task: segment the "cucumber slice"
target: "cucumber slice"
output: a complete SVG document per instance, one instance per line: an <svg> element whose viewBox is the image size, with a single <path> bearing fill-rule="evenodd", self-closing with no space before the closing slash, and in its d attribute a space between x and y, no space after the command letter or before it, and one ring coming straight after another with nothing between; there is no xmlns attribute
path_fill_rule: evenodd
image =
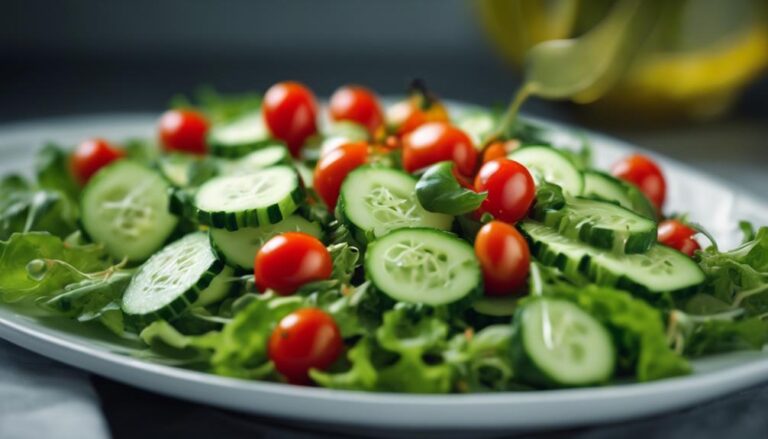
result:
<svg viewBox="0 0 768 439"><path fill-rule="evenodd" d="M224 228L228 230L237 230L244 227L255 227L261 225L278 223L295 211L305 198L305 192L294 169L287 166L275 166L248 174L218 177L210 180L200 187L194 198L194 215L201 224L216 228Z"/></svg>
<svg viewBox="0 0 768 439"><path fill-rule="evenodd" d="M228 123L213 127L208 136L208 142L211 154L222 157L231 158L236 158L241 157L270 143L275 142L270 138L270 134L264 120L260 109L244 115L237 119Z"/></svg>
<svg viewBox="0 0 768 439"><path fill-rule="evenodd" d="M698 265L689 257L668 247L658 244L653 246L645 253L624 255L598 249L562 235L554 229L532 221L524 221L518 224L520 229L529 241L531 252L542 264L557 267L567 275L575 277L586 277L602 285L613 286L643 295L657 295L661 293L683 293L701 284L706 279Z"/></svg>
<svg viewBox="0 0 768 439"><path fill-rule="evenodd" d="M221 164L221 174L226 175L241 175L255 172L262 169L277 165L289 165L293 162L289 151L283 145L269 145L250 153L239 159L230 161L224 159Z"/></svg>
<svg viewBox="0 0 768 439"><path fill-rule="evenodd" d="M128 160L120 160L100 170L89 182L83 190L80 203L82 224L85 231L93 241L102 243L109 254L117 259L126 258L130 261L142 261L159 249L170 235L177 224L177 218L169 213L169 184L158 173L139 164Z"/></svg>
<svg viewBox="0 0 768 439"><path fill-rule="evenodd" d="M299 174L303 184L305 188L309 189L313 188L314 180L314 170L304 162L299 160L294 160L293 164Z"/></svg>
<svg viewBox="0 0 768 439"><path fill-rule="evenodd" d="M368 141L370 136L368 131L362 124L347 120L331 122L324 130L324 135L328 138L342 138L349 142L350 141Z"/></svg>
<svg viewBox="0 0 768 439"><path fill-rule="evenodd" d="M544 210L534 209L534 218L542 223L555 229L560 233L568 237L576 239L599 248L611 250L617 253L641 253L646 251L657 241L657 226L655 222L645 217L612 203L608 202L576 197L568 197L565 207L558 210Z"/></svg>
<svg viewBox="0 0 768 439"><path fill-rule="evenodd" d="M225 267L211 282L209 286L200 292L197 299L193 305L204 307L220 301L227 297L232 290L233 285L232 278L234 274L234 269L231 267Z"/></svg>
<svg viewBox="0 0 768 439"><path fill-rule="evenodd" d="M449 230L453 220L452 216L427 211L419 203L415 193L416 180L408 174L394 169L365 166L356 169L347 176L341 188L337 211L339 217L352 232L359 242L365 243L382 236L393 229L412 227L429 227L442 230Z"/></svg>
<svg viewBox="0 0 768 439"><path fill-rule="evenodd" d="M449 305L474 299L482 290L482 274L472 246L448 232L425 228L412 228L395 230L371 243L365 255L365 271L375 287L395 301L433 306Z"/></svg>
<svg viewBox="0 0 768 439"><path fill-rule="evenodd" d="M573 195L578 195L583 192L584 180L582 174L576 166L562 153L554 148L546 146L526 146L509 153L508 158L517 161L526 167L537 181L542 179L548 182L560 185L564 192Z"/></svg>
<svg viewBox="0 0 768 439"><path fill-rule="evenodd" d="M498 124L498 119L496 115L491 112L478 110L465 113L459 116L455 120L455 125L467 134L468 134L477 148L482 148L486 138L494 132Z"/></svg>
<svg viewBox="0 0 768 439"><path fill-rule="evenodd" d="M320 225L297 215L292 215L278 223L265 225L253 228L243 228L236 231L230 231L222 229L210 229L211 242L218 256L228 264L242 270L252 271L254 267L254 259L257 252L266 241L278 234L291 231L307 233L320 239L323 235Z"/></svg>
<svg viewBox="0 0 768 439"><path fill-rule="evenodd" d="M319 157L323 157L330 152L345 144L352 142L367 141L370 139L370 135L365 127L359 124L349 121L339 121L330 125L325 133L325 136L320 144Z"/></svg>
<svg viewBox="0 0 768 439"><path fill-rule="evenodd" d="M616 355L614 345L609 333L601 323L578 307L567 301L544 298L537 298L526 302L520 309L514 319L514 328L512 342L512 357L515 371L525 382L546 387L564 387L583 386L604 383L612 377L616 362Z"/></svg>
<svg viewBox="0 0 768 439"><path fill-rule="evenodd" d="M652 205L642 193L635 187L610 175L603 172L592 170L584 171L584 187L582 195L589 197L616 203L625 208L652 219L655 219L656 215Z"/></svg>
<svg viewBox="0 0 768 439"><path fill-rule="evenodd" d="M202 182L216 175L219 171L219 166L215 159L205 158L188 154L169 154L161 157L158 162L158 167L161 173L171 185L177 188L186 188L198 185Z"/></svg>
<svg viewBox="0 0 768 439"><path fill-rule="evenodd" d="M169 320L176 318L189 308L197 299L201 291L207 288L225 266L216 257L205 233L197 232L186 236L170 244L155 254L140 267L132 279L122 298L122 309L129 317L142 323L146 323L159 318Z"/></svg>
<svg viewBox="0 0 768 439"><path fill-rule="evenodd" d="M168 181L172 185L176 187L187 187L189 184L189 169L191 162L195 159L185 154L170 154L160 158L158 165L158 167L161 173Z"/></svg>
<svg viewBox="0 0 768 439"><path fill-rule="evenodd" d="M494 297L484 296L472 303L472 309L479 314L495 317L512 317L517 309L519 298L507 296L503 297Z"/></svg>

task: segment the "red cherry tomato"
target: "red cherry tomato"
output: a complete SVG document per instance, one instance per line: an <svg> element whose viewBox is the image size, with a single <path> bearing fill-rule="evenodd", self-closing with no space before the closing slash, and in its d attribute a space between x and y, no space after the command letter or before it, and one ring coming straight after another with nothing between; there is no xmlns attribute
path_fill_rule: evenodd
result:
<svg viewBox="0 0 768 439"><path fill-rule="evenodd" d="M273 237L262 246L255 256L254 269L255 282L260 291L271 289L282 295L290 295L303 285L310 282L327 279L332 273L332 259L326 247L316 238L308 234L297 232L288 232Z"/></svg>
<svg viewBox="0 0 768 439"><path fill-rule="evenodd" d="M316 100L312 92L305 86L297 82L288 81L278 83L269 88L264 96L263 107L263 113L267 126L274 137L284 141L294 156L298 156L302 146L307 138L317 133L317 107Z"/></svg>
<svg viewBox="0 0 768 439"><path fill-rule="evenodd" d="M386 113L386 118L387 124L394 133L398 136L402 136L416 129L427 122L448 122L449 118L448 114L444 106L439 102L433 101L428 103L428 108L424 108L423 102L425 98L420 96L414 96L404 101L399 102L391 106Z"/></svg>
<svg viewBox="0 0 768 439"><path fill-rule="evenodd" d="M520 146L520 142L516 140L510 140L506 141L496 141L487 146L483 153L482 163L486 163L489 161L499 158L506 158L508 154L516 149Z"/></svg>
<svg viewBox="0 0 768 439"><path fill-rule="evenodd" d="M521 234L513 226L503 222L494 220L484 225L477 234L475 241L475 253L481 264L484 277L485 294L489 296L501 296L519 293L525 284L529 272L530 262L530 253L527 243Z"/></svg>
<svg viewBox="0 0 768 439"><path fill-rule="evenodd" d="M368 154L368 144L364 142L354 142L345 144L332 150L321 158L316 165L314 173L314 188L327 205L330 211L334 210L338 199L341 186L345 178L351 171L367 162Z"/></svg>
<svg viewBox="0 0 768 439"><path fill-rule="evenodd" d="M613 166L612 171L613 175L637 186L656 207L658 211L661 211L666 197L666 184L665 179L658 165L648 157L637 154L626 157Z"/></svg>
<svg viewBox="0 0 768 439"><path fill-rule="evenodd" d="M193 110L169 110L162 115L159 121L159 135L163 148L167 151L173 151L196 154L205 154L207 149L206 142L206 136L209 126L207 118L202 114Z"/></svg>
<svg viewBox="0 0 768 439"><path fill-rule="evenodd" d="M336 121L347 120L355 122L367 128L370 133L374 134L383 123L383 118L382 111L377 98L371 90L361 86L349 85L342 87L335 91L331 98L329 107L331 118Z"/></svg>
<svg viewBox="0 0 768 439"><path fill-rule="evenodd" d="M698 232L679 221L674 219L662 221L659 225L658 230L658 241L663 244L673 248L689 256L693 256L696 250L700 249L700 244L692 237Z"/></svg>
<svg viewBox="0 0 768 439"><path fill-rule="evenodd" d="M477 153L470 138L461 130L445 122L430 122L407 134L403 139L403 166L406 171L413 172L441 161L452 160L455 164L457 171L464 176L472 177L477 159Z"/></svg>
<svg viewBox="0 0 768 439"><path fill-rule="evenodd" d="M85 141L78 146L73 153L70 160L71 170L74 177L80 184L84 184L100 169L116 160L124 157L125 153L121 150L113 146L104 139L93 138Z"/></svg>
<svg viewBox="0 0 768 439"><path fill-rule="evenodd" d="M335 362L342 352L343 348L343 343L337 324L331 316L321 310L314 308L305 308L296 311L283 318L272 333L269 342L269 357L274 363L277 370L286 377L289 382L295 384L307 384L310 380L308 373L310 369L325 369Z"/></svg>
<svg viewBox="0 0 768 439"><path fill-rule="evenodd" d="M487 191L487 197L483 202L481 209L492 214L496 218L506 222L513 223L521 219L526 215L532 204L535 196L535 183L528 170L521 164L512 160L502 158L493 160L486 163L481 167L475 179L475 191L480 192Z"/></svg>

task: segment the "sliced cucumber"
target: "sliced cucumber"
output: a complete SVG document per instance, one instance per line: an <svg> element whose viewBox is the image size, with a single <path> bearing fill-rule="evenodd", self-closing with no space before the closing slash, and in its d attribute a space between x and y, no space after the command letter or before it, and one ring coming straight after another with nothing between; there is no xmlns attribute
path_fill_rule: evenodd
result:
<svg viewBox="0 0 768 439"><path fill-rule="evenodd" d="M646 251L657 241L657 226L655 222L630 210L609 202L576 197L568 197L566 205L558 210L544 210L534 209L534 218L546 225L552 227L562 234L600 248L611 250L617 253L641 253Z"/></svg>
<svg viewBox="0 0 768 439"><path fill-rule="evenodd" d="M186 236L170 244L155 254L140 267L132 279L122 298L122 310L130 317L144 323L160 318L170 320L176 318L189 308L197 299L201 291L207 288L225 266L216 257L205 233L197 232Z"/></svg>
<svg viewBox="0 0 768 439"><path fill-rule="evenodd" d="M482 274L472 246L450 233L428 228L397 229L371 243L365 255L365 271L375 287L395 301L433 306L449 305L474 299L482 290Z"/></svg>
<svg viewBox="0 0 768 439"><path fill-rule="evenodd" d="M582 174L579 170L568 157L554 148L546 146L526 146L509 153L508 158L517 161L526 167L537 181L542 179L548 182L560 185L564 192L573 195L578 195L582 193L584 184L584 180Z"/></svg>
<svg viewBox="0 0 768 439"><path fill-rule="evenodd" d="M282 145L277 144L265 146L236 160L222 160L221 166L221 174L226 175L238 175L252 173L262 169L277 165L289 165L293 162L289 151Z"/></svg>
<svg viewBox="0 0 768 439"><path fill-rule="evenodd" d="M348 141L364 141L368 140L370 136L368 130L362 125L353 121L344 120L340 121L336 121L329 124L324 131L324 135L328 138L342 138Z"/></svg>
<svg viewBox="0 0 768 439"><path fill-rule="evenodd" d="M170 184L177 188L185 188L196 186L213 177L219 173L219 165L217 160L209 157L201 158L201 157L188 154L168 154L161 157L158 163L158 167L162 175L168 180Z"/></svg>
<svg viewBox="0 0 768 439"><path fill-rule="evenodd" d="M169 154L160 158L158 166L163 176L168 180L170 184L176 187L187 187L189 184L189 169L192 161L196 159L187 154Z"/></svg>
<svg viewBox="0 0 768 439"><path fill-rule="evenodd" d="M177 224L177 218L169 213L169 184L156 172L130 160L121 160L100 170L89 182L83 190L80 204L82 215L81 221L86 233L96 242L103 243L108 253L116 259L126 258L131 261L142 261L159 249L170 235Z"/></svg>
<svg viewBox="0 0 768 439"><path fill-rule="evenodd" d="M668 247L658 244L653 246L645 253L624 255L596 248L564 236L551 228L532 221L522 221L518 226L529 241L532 255L545 265L557 267L567 275L586 277L602 285L614 286L640 294L678 293L686 291L701 284L705 278L699 266L689 257Z"/></svg>
<svg viewBox="0 0 768 439"><path fill-rule="evenodd" d="M578 307L567 301L544 298L537 298L526 302L515 316L512 343L512 355L515 371L525 382L546 387L564 387L583 386L604 383L612 377L616 362L616 355L611 336L601 323Z"/></svg>
<svg viewBox="0 0 768 439"><path fill-rule="evenodd" d="M645 196L633 186L610 175L603 172L592 170L584 171L584 187L582 195L589 197L616 203L625 208L633 211L649 218L655 218L656 214L652 206Z"/></svg>
<svg viewBox="0 0 768 439"><path fill-rule="evenodd" d="M519 299L518 297L507 296L501 297L494 297L484 296L476 300L472 305L472 309L479 314L495 317L511 317L514 315Z"/></svg>
<svg viewBox="0 0 768 439"><path fill-rule="evenodd" d="M272 142L269 131L266 126L260 110L246 114L232 122L213 127L208 136L208 143L212 154L220 157L235 158L241 157Z"/></svg>
<svg viewBox="0 0 768 439"><path fill-rule="evenodd" d="M231 267L225 267L211 282L208 287L201 291L193 305L205 307L225 299L230 294L233 285L232 278L234 274L234 269Z"/></svg>
<svg viewBox="0 0 768 439"><path fill-rule="evenodd" d="M275 224L269 224L253 228L249 227L240 229L236 231L230 231L222 229L209 229L212 244L219 257L227 263L239 269L251 271L254 266L254 259L257 252L266 241L278 234L290 231L295 231L307 233L318 238L322 238L322 231L319 224L309 221L298 215L291 215L282 221Z"/></svg>
<svg viewBox="0 0 768 439"><path fill-rule="evenodd" d="M237 230L244 227L255 227L261 225L277 223L292 214L305 199L305 192L297 174L293 168L286 166L275 166L248 174L218 177L210 180L200 187L194 198L195 217L202 224L217 228L224 228L228 230Z"/></svg>
<svg viewBox="0 0 768 439"><path fill-rule="evenodd" d="M430 227L442 230L449 230L453 220L452 216L427 211L419 203L415 193L416 180L408 174L394 169L365 166L356 169L347 176L341 188L337 211L340 218L360 242L365 243L383 235L394 229L412 227Z"/></svg>
<svg viewBox="0 0 768 439"><path fill-rule="evenodd" d="M475 146L481 149L487 137L493 133L498 124L498 119L495 114L489 111L482 111L481 110L468 112L459 116L455 120L455 125L469 135L472 139Z"/></svg>
<svg viewBox="0 0 768 439"><path fill-rule="evenodd" d="M313 169L304 162L299 160L294 160L293 164L297 171L305 188L309 189L313 188L314 180L314 173Z"/></svg>

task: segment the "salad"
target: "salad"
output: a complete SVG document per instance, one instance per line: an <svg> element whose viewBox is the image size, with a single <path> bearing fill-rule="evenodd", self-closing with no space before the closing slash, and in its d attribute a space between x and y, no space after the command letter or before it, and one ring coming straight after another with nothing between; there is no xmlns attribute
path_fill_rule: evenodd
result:
<svg viewBox="0 0 768 439"><path fill-rule="evenodd" d="M629 380L649 381L689 374L691 358L727 351L762 348L768 339L768 228L742 223L743 243L733 250L720 249L706 231L665 203L664 171L646 155L629 155L608 171L593 168L587 138L580 150L561 148L552 129L480 109L454 115L418 81L405 99L385 109L374 93L360 86L341 86L323 109L306 85L282 81L260 94L222 96L208 89L192 100L180 96L159 119L157 139L89 139L73 148L49 143L38 153L34 180L11 174L0 181L0 301L33 305L38 313L66 316L142 346L133 354L150 361L231 377L362 391L444 393L528 390L600 385Z"/></svg>

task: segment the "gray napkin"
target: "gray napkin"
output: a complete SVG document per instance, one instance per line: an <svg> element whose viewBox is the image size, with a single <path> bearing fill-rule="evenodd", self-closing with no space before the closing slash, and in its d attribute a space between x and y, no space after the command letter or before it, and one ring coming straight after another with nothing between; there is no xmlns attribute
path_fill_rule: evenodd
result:
<svg viewBox="0 0 768 439"><path fill-rule="evenodd" d="M54 361L22 349L0 339L0 439L41 438L55 439L59 438L102 439L109 437L109 430L101 411L98 399L92 387L87 374Z"/></svg>

